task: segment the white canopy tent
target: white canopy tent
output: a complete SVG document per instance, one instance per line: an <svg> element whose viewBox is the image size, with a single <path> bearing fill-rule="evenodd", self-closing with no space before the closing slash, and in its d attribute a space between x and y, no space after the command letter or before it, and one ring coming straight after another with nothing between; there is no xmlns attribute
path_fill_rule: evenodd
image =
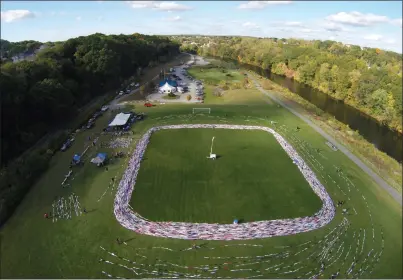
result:
<svg viewBox="0 0 403 280"><path fill-rule="evenodd" d="M118 114L117 114L113 120L109 125L109 127L120 126L121 126L125 125L128 121L131 115L130 114L120 113Z"/></svg>
<svg viewBox="0 0 403 280"><path fill-rule="evenodd" d="M163 93L171 93L176 92L176 87L174 87L168 84L168 82L166 83L161 87L159 89L160 92Z"/></svg>

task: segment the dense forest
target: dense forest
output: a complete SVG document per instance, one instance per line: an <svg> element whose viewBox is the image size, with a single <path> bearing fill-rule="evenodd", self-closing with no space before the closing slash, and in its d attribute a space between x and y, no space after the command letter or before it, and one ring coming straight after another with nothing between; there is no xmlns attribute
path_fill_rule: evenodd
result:
<svg viewBox="0 0 403 280"><path fill-rule="evenodd" d="M52 128L66 122L77 113L78 109L96 96L118 86L122 80L134 74L138 67L144 67L164 56L177 51L178 46L163 38L137 34L132 36L120 35L106 36L102 34L96 34L86 37L81 37L58 43L38 53L34 61L24 61L16 63L2 63L0 78L2 121L2 163L25 150ZM21 50L31 49L39 47L42 43L26 41L17 43L12 43L7 46L2 45L3 51L16 53L16 49Z"/></svg>
<svg viewBox="0 0 403 280"><path fill-rule="evenodd" d="M53 151L60 148L60 141L50 146L23 153L45 135L50 132L65 128L68 123L76 116L80 109L95 98L120 87L123 81L137 73L138 69L153 65L179 52L179 45L164 37L137 34L129 35L113 35L93 34L93 35L71 39L64 42L46 43L48 47L37 53L33 61L23 61L14 63L2 60L0 77L1 105L1 157L0 184L0 225L9 217L30 187L48 166ZM14 55L37 48L43 43L29 41L14 43L2 41L2 54Z"/></svg>
<svg viewBox="0 0 403 280"><path fill-rule="evenodd" d="M37 50L44 44L40 42L36 41L32 41L10 42L6 40L0 39L0 50L1 58L3 61L10 62L12 57L20 54L32 54Z"/></svg>
<svg viewBox="0 0 403 280"><path fill-rule="evenodd" d="M299 82L307 84L321 91L358 109L394 129L402 132L402 54L371 48L362 48L358 46L348 45L333 41L328 41L267 38L233 37L171 36L181 44L181 50L200 54L204 56L213 56L236 60L242 63L258 66L264 69L269 69L273 73L286 76L294 79Z"/></svg>

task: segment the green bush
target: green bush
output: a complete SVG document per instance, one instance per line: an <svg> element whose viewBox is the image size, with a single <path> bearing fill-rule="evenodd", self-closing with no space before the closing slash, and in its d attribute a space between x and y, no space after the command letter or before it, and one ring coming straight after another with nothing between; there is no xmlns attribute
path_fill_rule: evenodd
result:
<svg viewBox="0 0 403 280"><path fill-rule="evenodd" d="M38 148L11 163L0 171L0 226L4 224L7 219L8 219L24 197L28 192L30 188L48 167L52 156L46 152L46 149Z"/></svg>

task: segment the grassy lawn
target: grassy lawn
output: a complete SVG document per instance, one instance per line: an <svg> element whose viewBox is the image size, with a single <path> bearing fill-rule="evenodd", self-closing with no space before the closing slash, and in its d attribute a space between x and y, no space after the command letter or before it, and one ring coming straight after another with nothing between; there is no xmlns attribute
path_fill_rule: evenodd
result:
<svg viewBox="0 0 403 280"><path fill-rule="evenodd" d="M226 90L223 96L218 97L213 95L213 86L206 85L205 90L205 95L204 104L234 104L240 105L244 104L251 105L255 105L265 103L273 103L268 97L262 95L258 90L254 88L248 89L244 89Z"/></svg>
<svg viewBox="0 0 403 280"><path fill-rule="evenodd" d="M245 78L244 77L239 71L223 69L221 68L207 68L210 66L196 66L189 69L188 68L188 73L192 76L198 78L196 79L202 80L206 83L212 83L217 84L222 81L241 81Z"/></svg>
<svg viewBox="0 0 403 280"><path fill-rule="evenodd" d="M145 153L146 160L142 163L135 189L132 196L131 204L134 210L144 217L154 221L175 221L192 222L231 223L235 217L246 222L287 218L294 218L312 215L321 208L322 202L313 192L310 186L289 157L271 134L263 131L222 130L204 129L161 130L153 135ZM214 162L205 158L209 154L211 139L215 136L214 152L222 157Z"/></svg>
<svg viewBox="0 0 403 280"><path fill-rule="evenodd" d="M190 277L274 278L330 278L335 272L340 271L338 278L402 278L402 211L398 204L342 153L333 151L325 144L326 140L302 121L284 109L268 103L238 105L224 102L208 104L212 114L191 114L193 107L206 107L206 104L169 104L147 108L140 105L133 110L147 113L147 118L133 126L132 142L128 149L121 148L113 150L133 151L137 140L150 128L156 125L192 123L227 123L272 126L270 121L278 122L273 128L289 141L317 175L334 201L345 200L349 215L343 215L338 207L334 221L321 229L296 235L245 241L216 242L196 241L203 248L196 250L187 250L194 242L183 240L157 238L137 234L122 227L116 220L112 210L116 188L108 189L112 176L118 183L128 163L128 158L114 160L108 166L108 171L90 164L89 159L98 152L113 152L110 148L90 147L84 166L75 168L70 188L62 188L60 184L68 170L68 165L74 153L84 151L87 137L100 131L115 115L109 111L97 121L96 127L78 134L74 146L64 153L55 154L49 169L27 195L15 213L1 229L0 278L109 278L104 272L113 277L135 278ZM299 211L312 211L314 202L296 197L307 188L302 184L288 204L280 205L291 192L282 190L271 191L283 182L293 182L293 165L286 172L278 170L276 176L280 181L264 188L262 183L272 181L275 170L266 167L286 164L269 154L280 153L270 139L260 135L232 137L227 132L217 135L217 154L223 153L223 157L215 162L203 162L202 157L208 153L211 137L208 132L196 131L187 136L191 141L178 141L171 130L166 137L158 132L152 137L146 159L140 169L139 185L132 199L143 199L155 206L146 190L154 193L155 199L176 211L163 213L144 207L151 215L185 219L232 220L234 214L244 201L249 204L242 212L243 218L258 219L264 215L293 215ZM214 197L221 185L206 202L205 193L192 191L194 205L172 205L171 195L187 186L173 186L169 178L191 182L191 172L204 181L204 175L191 171L198 169L213 172L210 166L196 166L207 163L217 165L230 161L240 173L245 169L261 178L262 167L268 175L256 182L250 178L239 196L234 199L241 186L232 178L224 178L232 181L233 186L223 182L222 187L227 186L228 197ZM56 196L68 197L73 192L77 195L82 206L90 213L53 223L51 219L44 219L43 214L52 210L51 206ZM237 159L229 160L232 155L243 151L223 151L253 142L251 149L257 159L252 168ZM201 160L193 164L185 165L186 160L161 162L160 157L177 151L191 160ZM99 142L108 142L112 136L101 135ZM203 211L218 212L210 215L195 209L204 205ZM157 182L162 194L157 194L153 181ZM176 209L193 211L193 214L179 213ZM248 180L248 175L239 174L239 180ZM293 203L302 203L304 209L295 208ZM123 240L126 244L117 245L116 238ZM166 172L153 168L158 163ZM278 198L272 205L263 204ZM204 138L209 139L208 144L204 145ZM322 273L321 262L326 263ZM219 211L224 208L221 204L227 204L227 209ZM150 176L146 176L148 163ZM351 268L354 258L358 262ZM296 125L302 129L297 133ZM147 179L151 186L147 190ZM336 166L343 171L336 172Z"/></svg>
<svg viewBox="0 0 403 280"><path fill-rule="evenodd" d="M261 94L257 89L252 86L247 89L233 89L225 90L222 96L215 96L213 93L214 89L221 81L234 82L239 82L243 81L244 77L239 71L231 70L226 70L224 74L221 68L207 68L210 66L196 66L187 70L189 74L197 79L204 81L205 91L204 89L205 95L204 104L235 104L242 105L240 104L256 105L264 103L272 103L272 101L267 97Z"/></svg>

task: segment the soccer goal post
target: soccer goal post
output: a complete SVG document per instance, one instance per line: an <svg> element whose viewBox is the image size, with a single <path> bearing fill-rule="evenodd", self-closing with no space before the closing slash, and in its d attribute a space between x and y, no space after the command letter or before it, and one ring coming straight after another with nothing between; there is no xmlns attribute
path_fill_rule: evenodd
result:
<svg viewBox="0 0 403 280"><path fill-rule="evenodd" d="M211 112L211 108L193 108L192 111L193 114L200 113L206 113L210 114Z"/></svg>

